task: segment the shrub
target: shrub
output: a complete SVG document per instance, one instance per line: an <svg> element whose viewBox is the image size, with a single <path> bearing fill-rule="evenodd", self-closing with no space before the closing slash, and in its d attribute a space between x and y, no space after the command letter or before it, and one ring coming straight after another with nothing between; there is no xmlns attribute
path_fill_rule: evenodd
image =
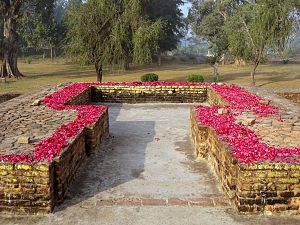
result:
<svg viewBox="0 0 300 225"><path fill-rule="evenodd" d="M33 58L31 57L27 57L26 59L26 63L29 64L31 64L33 60Z"/></svg>
<svg viewBox="0 0 300 225"><path fill-rule="evenodd" d="M154 82L159 80L159 76L157 74L151 73L147 73L149 74L145 74L141 76L141 81L144 82Z"/></svg>
<svg viewBox="0 0 300 225"><path fill-rule="evenodd" d="M192 74L188 76L187 81L190 82L201 82L199 83L204 82L204 79L202 75Z"/></svg>
<svg viewBox="0 0 300 225"><path fill-rule="evenodd" d="M288 64L289 63L289 59L286 59L282 60L283 64Z"/></svg>

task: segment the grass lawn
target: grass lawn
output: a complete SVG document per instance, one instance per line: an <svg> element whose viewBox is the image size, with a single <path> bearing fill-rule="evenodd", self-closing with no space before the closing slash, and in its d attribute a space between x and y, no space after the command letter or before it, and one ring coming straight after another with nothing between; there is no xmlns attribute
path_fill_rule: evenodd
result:
<svg viewBox="0 0 300 225"><path fill-rule="evenodd" d="M52 64L48 63L39 63L27 64L20 62L19 65L20 70L27 76L19 80L10 80L5 83L0 83L0 93L9 92L21 92L23 93L33 91L47 85L54 84L58 84L64 82L84 82L95 81L96 77L93 67L81 67L78 65L59 63ZM151 67L151 66L136 68L126 72L118 70L114 70L114 72L104 71L104 81L139 81L141 75L150 72L157 73L161 81L185 81L188 75L194 73L201 74L205 77L205 81L212 81L212 67L203 64L197 65L167 64L159 68L155 66ZM256 76L257 85L267 88L300 88L300 64L290 64L286 65L280 64L276 64L272 65L265 65L259 66L257 75ZM243 85L248 85L250 82L250 76L251 66L237 67L233 65L227 65L225 66L220 66L220 82L233 83Z"/></svg>

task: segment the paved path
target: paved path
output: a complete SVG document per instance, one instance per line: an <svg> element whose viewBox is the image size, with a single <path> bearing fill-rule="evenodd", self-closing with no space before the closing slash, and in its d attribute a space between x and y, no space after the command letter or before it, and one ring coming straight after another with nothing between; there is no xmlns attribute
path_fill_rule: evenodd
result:
<svg viewBox="0 0 300 225"><path fill-rule="evenodd" d="M66 201L61 206L57 207L54 214L42 217L28 217L22 218L0 217L0 224L52 224L59 225L78 224L82 225L103 224L137 224L141 225L154 224L170 224L174 225L189 224L226 224L230 225L241 224L300 224L300 217L251 217L237 216L224 197L216 179L206 161L195 161L189 139L189 109L191 105L155 104L143 104L141 105L111 105L110 110L111 137L101 148L101 152L87 160L79 173Z"/></svg>

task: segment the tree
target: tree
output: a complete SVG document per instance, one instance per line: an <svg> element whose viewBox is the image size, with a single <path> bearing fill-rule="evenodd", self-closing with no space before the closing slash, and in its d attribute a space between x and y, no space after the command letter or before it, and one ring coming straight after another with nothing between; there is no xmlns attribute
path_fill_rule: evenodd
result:
<svg viewBox="0 0 300 225"><path fill-rule="evenodd" d="M41 50L44 52L43 57L44 59L46 54L46 50L50 49L51 53L51 58L53 61L54 48L58 43L61 35L60 26L56 21L53 14L49 15L46 20L41 14L37 12L33 12L32 14L25 15L22 19L19 24L19 28L18 32L20 37L20 45L23 51L30 49Z"/></svg>
<svg viewBox="0 0 300 225"><path fill-rule="evenodd" d="M256 84L254 78L257 67L262 60L267 47L282 52L286 47L286 43L288 43L288 39L293 32L295 23L298 19L297 10L299 10L300 0L288 0L283 2L279 0L209 0L205 1L201 0L191 0L192 6L189 16L194 32L198 35L207 39L211 45L211 47L214 51L214 58L217 63L224 53L229 51L235 58L237 62L244 61L251 61L254 65L251 73L252 85ZM215 74L218 73L216 68L214 68Z"/></svg>
<svg viewBox="0 0 300 225"><path fill-rule="evenodd" d="M210 46L209 48L213 51L213 57L209 58L209 64L213 65L214 71L214 80L217 81L219 73L218 70L218 64L228 50L228 39L224 29L225 24L228 19L233 13L237 6L244 3L244 1L236 0L209 0L205 1L201 0L189 0L192 4L188 17L193 31L197 36L204 38L209 42Z"/></svg>
<svg viewBox="0 0 300 225"><path fill-rule="evenodd" d="M258 0L256 1L249 1L237 9L235 14L230 18L226 25L225 29L228 37L229 45L229 49L232 55L236 57L244 60L253 62L253 68L251 72L251 77L252 85L255 85L255 75L257 68L263 59L265 51L267 47L280 50L281 51L284 49L288 39L294 31L295 23L297 19L295 12L295 7L296 1L292 0L286 0L283 5L281 0Z"/></svg>
<svg viewBox="0 0 300 225"><path fill-rule="evenodd" d="M159 39L158 46L158 61L159 67L161 64L161 54L167 51L171 51L177 48L177 46L183 36L181 31L184 26L183 15L181 11L180 7L184 2L181 0L163 0L165 1L157 0L147 0L145 7L145 14L150 21L155 22L159 20L163 21L163 28Z"/></svg>
<svg viewBox="0 0 300 225"><path fill-rule="evenodd" d="M153 52L156 48L158 39L161 29L161 21L153 22L147 21L142 15L142 0L120 0L116 1L106 0L89 0L85 3L79 4L73 2L68 8L65 21L68 29L66 51L75 61L84 64L94 64L98 81L102 80L100 70L103 64L111 64L123 62L124 68L128 69L131 59L136 63L145 63L151 61Z"/></svg>
<svg viewBox="0 0 300 225"><path fill-rule="evenodd" d="M17 65L18 47L19 36L17 30L18 32L18 22L26 12L33 10L35 11L48 12L53 10L53 0L35 0L31 1L27 0L1 0L0 5L0 14L3 20L3 57L1 69L1 77L14 77L19 78L23 76L19 70Z"/></svg>

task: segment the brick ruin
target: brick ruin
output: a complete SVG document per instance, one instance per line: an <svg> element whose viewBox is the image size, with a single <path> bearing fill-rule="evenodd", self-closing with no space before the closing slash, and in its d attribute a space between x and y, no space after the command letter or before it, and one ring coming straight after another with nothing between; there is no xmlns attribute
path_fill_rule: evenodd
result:
<svg viewBox="0 0 300 225"><path fill-rule="evenodd" d="M296 103L300 104L300 93L294 92L296 93L289 93L285 92L287 93L278 93L278 95L287 99L295 103Z"/></svg>
<svg viewBox="0 0 300 225"><path fill-rule="evenodd" d="M195 147L195 153L198 157L207 159L221 183L225 193L239 213L247 214L266 213L276 213L299 214L300 202L300 165L294 164L288 164L264 163L256 165L242 165L232 156L226 143L222 142L216 133L212 128L203 126L197 121L195 111L191 108L191 137ZM0 212L5 213L32 214L41 214L53 212L55 205L62 203L66 193L72 182L77 170L86 157L93 154L99 147L103 138L107 136L109 131L108 110L94 123L86 127L68 142L72 143L50 162L16 163L0 162ZM106 85L93 85L77 95L68 100L65 104L74 105L93 104L93 102L136 103L161 102L182 103L194 103L207 102L211 105L222 106L228 104L213 88L205 86L158 85L154 86ZM31 98L26 104L30 104Z"/></svg>

